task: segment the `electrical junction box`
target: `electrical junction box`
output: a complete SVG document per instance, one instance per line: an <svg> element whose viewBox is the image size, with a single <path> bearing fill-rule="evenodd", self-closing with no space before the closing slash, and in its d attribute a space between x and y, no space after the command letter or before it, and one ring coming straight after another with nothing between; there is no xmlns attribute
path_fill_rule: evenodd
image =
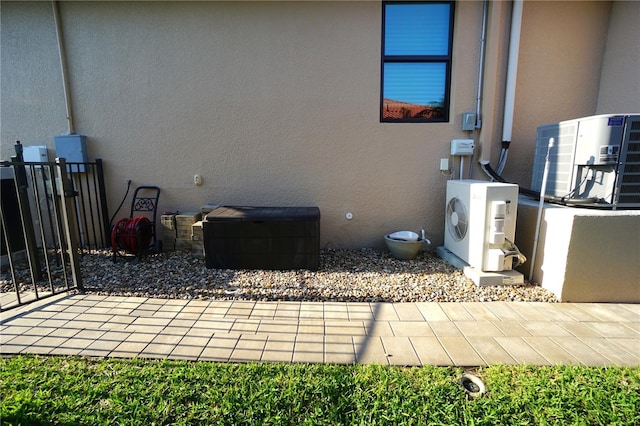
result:
<svg viewBox="0 0 640 426"><path fill-rule="evenodd" d="M455 139L451 141L451 155L458 156L469 156L473 155L474 143L473 139Z"/></svg>
<svg viewBox="0 0 640 426"><path fill-rule="evenodd" d="M468 131L472 131L475 130L476 124L476 114L471 112L466 112L462 114L462 130Z"/></svg>
<svg viewBox="0 0 640 426"><path fill-rule="evenodd" d="M86 142L86 135L71 134L69 135L59 135L54 137L56 153L56 158L65 158L67 163L84 163L88 162L88 158ZM72 166L68 166L68 170L71 172L85 172L85 165Z"/></svg>
<svg viewBox="0 0 640 426"><path fill-rule="evenodd" d="M47 147L46 145L41 145L37 146L27 146L23 147L23 160L26 162L32 162L41 163L48 162ZM35 167L39 168L41 166L37 165Z"/></svg>

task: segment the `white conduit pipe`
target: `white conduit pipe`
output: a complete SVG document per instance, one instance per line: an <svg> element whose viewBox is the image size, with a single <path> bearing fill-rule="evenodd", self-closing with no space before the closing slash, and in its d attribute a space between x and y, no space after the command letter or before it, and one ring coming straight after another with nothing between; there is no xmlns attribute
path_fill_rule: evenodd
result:
<svg viewBox="0 0 640 426"><path fill-rule="evenodd" d="M515 98L515 93L520 39L523 3L522 0L515 0L513 4L508 63L506 85L502 141L511 141Z"/></svg>
<svg viewBox="0 0 640 426"><path fill-rule="evenodd" d="M63 84L68 130L68 134L74 134L74 129L70 95L68 77L68 72L66 60L66 55L62 33L61 19L60 17L58 1L52 1L52 5L54 17L56 34L57 39Z"/></svg>
<svg viewBox="0 0 640 426"><path fill-rule="evenodd" d="M504 109L502 141L511 143L515 98L520 38L522 18L523 0L514 0L513 4L511 25L507 72ZM496 170L498 174L502 174L507 158L507 150L503 149L501 156L501 160Z"/></svg>
<svg viewBox="0 0 640 426"><path fill-rule="evenodd" d="M483 78L484 69L486 42L487 25L488 7L488 0L484 0L483 5L483 13L482 22L481 39L479 63L478 78L478 88L476 102L476 119L475 128L481 128L482 123L481 112L481 106L483 85L484 77Z"/></svg>
<svg viewBox="0 0 640 426"><path fill-rule="evenodd" d="M536 257L541 221L545 197L548 173L549 169L549 162L550 152L555 143L554 138L550 138L545 159L545 164L541 186L539 204L536 224L534 238L531 261L529 276L529 281L532 281Z"/></svg>

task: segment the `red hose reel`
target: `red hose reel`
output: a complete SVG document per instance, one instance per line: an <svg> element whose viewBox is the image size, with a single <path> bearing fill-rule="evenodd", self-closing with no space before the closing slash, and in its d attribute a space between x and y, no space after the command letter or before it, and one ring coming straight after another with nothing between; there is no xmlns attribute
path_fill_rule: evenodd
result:
<svg viewBox="0 0 640 426"><path fill-rule="evenodd" d="M135 255L141 254L149 249L153 235L153 225L147 217L142 216L138 216L133 218L123 218L117 221L112 229L111 236L111 242L114 254L122 250Z"/></svg>

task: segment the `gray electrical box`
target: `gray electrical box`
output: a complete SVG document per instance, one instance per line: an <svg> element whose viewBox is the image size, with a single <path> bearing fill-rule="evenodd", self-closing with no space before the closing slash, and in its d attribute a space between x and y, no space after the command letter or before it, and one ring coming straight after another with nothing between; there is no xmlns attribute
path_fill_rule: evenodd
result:
<svg viewBox="0 0 640 426"><path fill-rule="evenodd" d="M59 135L54 137L56 153L56 158L65 158L66 162L71 163L84 163L88 162L87 148L86 143L86 135L71 134L69 135ZM68 171L76 171L85 172L85 166L83 165L78 166L68 167Z"/></svg>
<svg viewBox="0 0 640 426"><path fill-rule="evenodd" d="M34 162L38 163L43 162L48 162L47 147L46 145L39 145L37 146L27 146L23 147L23 160L26 162ZM41 167L38 164L36 167L37 168Z"/></svg>
<svg viewBox="0 0 640 426"><path fill-rule="evenodd" d="M462 114L462 130L468 131L472 131L475 130L476 120L476 114L471 112L466 112Z"/></svg>

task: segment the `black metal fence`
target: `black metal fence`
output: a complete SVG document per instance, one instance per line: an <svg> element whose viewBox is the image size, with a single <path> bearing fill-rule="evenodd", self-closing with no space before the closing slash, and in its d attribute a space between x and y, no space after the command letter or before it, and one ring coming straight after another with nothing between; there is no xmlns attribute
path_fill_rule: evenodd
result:
<svg viewBox="0 0 640 426"><path fill-rule="evenodd" d="M23 162L21 147L19 142L16 146L16 156L0 164L2 175L2 201L0 205L1 235L0 310L5 310L66 291L83 290L80 269L80 256L88 252L109 246L110 231L102 161L83 163L68 163L63 159L58 159L54 162Z"/></svg>

